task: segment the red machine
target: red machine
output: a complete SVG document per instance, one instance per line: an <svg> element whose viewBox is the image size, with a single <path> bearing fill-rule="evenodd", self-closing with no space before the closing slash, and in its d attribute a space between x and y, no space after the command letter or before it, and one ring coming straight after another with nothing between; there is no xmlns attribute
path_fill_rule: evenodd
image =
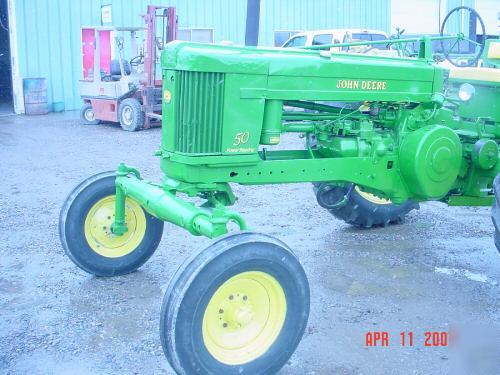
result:
<svg viewBox="0 0 500 375"><path fill-rule="evenodd" d="M176 39L177 31L176 8L149 5L144 16L145 27L91 27L82 29L83 77L80 81L80 93L84 103L81 110L81 118L85 124L97 124L102 121L119 122L123 130L132 131L150 127L154 121L161 121L161 73L159 58L165 44ZM141 33L144 34L144 42L138 43ZM126 60L125 55L132 56Z"/></svg>

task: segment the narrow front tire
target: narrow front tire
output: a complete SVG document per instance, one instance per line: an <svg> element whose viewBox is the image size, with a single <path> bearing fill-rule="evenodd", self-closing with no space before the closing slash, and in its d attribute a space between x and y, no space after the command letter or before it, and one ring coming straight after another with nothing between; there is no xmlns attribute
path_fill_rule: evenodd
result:
<svg viewBox="0 0 500 375"><path fill-rule="evenodd" d="M80 269L97 276L116 276L125 274L135 271L150 258L160 243L163 230L163 222L148 213L136 202L130 198L126 198L125 211L125 221L129 230L120 236L114 235L111 230L111 226L114 221L115 201L116 188L115 183L115 172L104 172L91 177L85 180L72 191L64 203L60 213L59 226L60 240L67 255Z"/></svg>
<svg viewBox="0 0 500 375"><path fill-rule="evenodd" d="M204 250L194 255L183 264L171 280L163 301L160 320L160 333L162 345L167 358L174 370L179 374L274 374L286 363L297 347L304 333L309 313L309 288L307 278L297 258L283 242L266 235L248 232L243 232L221 238Z"/></svg>

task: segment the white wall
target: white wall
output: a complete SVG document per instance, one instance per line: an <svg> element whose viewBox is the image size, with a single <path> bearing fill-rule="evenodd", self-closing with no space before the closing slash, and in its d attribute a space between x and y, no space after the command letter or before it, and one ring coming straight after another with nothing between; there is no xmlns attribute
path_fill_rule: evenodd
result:
<svg viewBox="0 0 500 375"><path fill-rule="evenodd" d="M12 77L13 91L13 104L15 113L24 113L24 99L23 94L22 79L20 75L19 64L19 58L17 53L18 49L17 31L16 24L16 15L15 11L14 0L8 0L9 35L10 42L11 62Z"/></svg>
<svg viewBox="0 0 500 375"><path fill-rule="evenodd" d="M398 27L405 29L405 34L420 33L427 33L432 34L439 33L440 22L439 11L440 0L416 0L412 1L406 0L391 0L391 33L395 33L395 28Z"/></svg>
<svg viewBox="0 0 500 375"><path fill-rule="evenodd" d="M439 33L439 28L447 13L448 8L447 6L448 0L391 0L391 33L395 33L395 28L398 27L405 29L407 34L414 33L427 33L432 34ZM498 16L500 16L500 0L490 0L460 1L454 0L452 6L463 4L473 3L475 9L484 21L487 34L496 35L500 33Z"/></svg>
<svg viewBox="0 0 500 375"><path fill-rule="evenodd" d="M486 33L490 35L499 35L500 31L499 26L500 23L499 19L500 15L500 0L476 0L475 4L475 8L483 20L485 24Z"/></svg>

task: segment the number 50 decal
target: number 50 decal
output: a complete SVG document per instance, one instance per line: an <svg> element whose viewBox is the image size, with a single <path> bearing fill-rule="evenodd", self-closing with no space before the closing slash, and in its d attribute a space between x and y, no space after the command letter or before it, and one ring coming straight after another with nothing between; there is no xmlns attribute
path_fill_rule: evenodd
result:
<svg viewBox="0 0 500 375"><path fill-rule="evenodd" d="M233 145L236 146L247 143L249 139L249 132L240 132L236 134L234 140Z"/></svg>

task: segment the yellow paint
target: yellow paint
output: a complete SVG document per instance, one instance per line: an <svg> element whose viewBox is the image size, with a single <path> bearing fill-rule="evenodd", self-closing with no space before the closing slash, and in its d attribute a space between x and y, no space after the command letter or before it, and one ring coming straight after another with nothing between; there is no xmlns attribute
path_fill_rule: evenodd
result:
<svg viewBox="0 0 500 375"><path fill-rule="evenodd" d="M85 219L84 228L85 239L92 250L102 256L110 258L116 258L124 256L134 251L144 238L146 227L146 217L144 212L140 205L131 199L126 198L125 211L125 220L127 225L128 231L120 236L114 235L111 231L111 226L114 221L115 203L115 196L111 195L96 202L89 211Z"/></svg>
<svg viewBox="0 0 500 375"><path fill-rule="evenodd" d="M358 194L366 200L367 200L372 203L377 204L383 205L392 203L391 201L383 198L380 198L373 194L362 191L358 186L355 186L355 189Z"/></svg>
<svg viewBox="0 0 500 375"><path fill-rule="evenodd" d="M450 78L453 78L467 80L473 80L489 82L493 82L500 83L500 69L490 68L480 68L470 67L468 68L455 68L450 70Z"/></svg>
<svg viewBox="0 0 500 375"><path fill-rule="evenodd" d="M269 138L269 142L272 144L279 144L280 142L280 136L274 136Z"/></svg>
<svg viewBox="0 0 500 375"><path fill-rule="evenodd" d="M252 153L256 152L256 149L254 148L250 148L241 147L237 148L228 148L227 147L226 152L231 153Z"/></svg>
<svg viewBox="0 0 500 375"><path fill-rule="evenodd" d="M248 132L240 132L236 134L234 139L233 146L236 146L247 143L249 139L250 135L251 134L247 131Z"/></svg>
<svg viewBox="0 0 500 375"><path fill-rule="evenodd" d="M361 105L358 109L360 112L365 112L370 110L370 104L366 102L365 103Z"/></svg>
<svg viewBox="0 0 500 375"><path fill-rule="evenodd" d="M164 100L166 103L170 103L171 99L171 92L169 90L165 90L163 96Z"/></svg>
<svg viewBox="0 0 500 375"><path fill-rule="evenodd" d="M375 90L382 91L387 89L387 81L367 80L361 80L341 79L337 81L336 89L354 89L371 90Z"/></svg>
<svg viewBox="0 0 500 375"><path fill-rule="evenodd" d="M490 42L488 51L487 56L487 58L492 59L500 59L500 42Z"/></svg>
<svg viewBox="0 0 500 375"><path fill-rule="evenodd" d="M287 303L283 289L277 280L272 276L266 273L258 271L251 271L237 274L222 284L216 291L211 298L204 313L202 330L204 344L211 355L220 362L229 365L239 365L250 362L263 355L275 341L281 331L286 317Z"/></svg>

